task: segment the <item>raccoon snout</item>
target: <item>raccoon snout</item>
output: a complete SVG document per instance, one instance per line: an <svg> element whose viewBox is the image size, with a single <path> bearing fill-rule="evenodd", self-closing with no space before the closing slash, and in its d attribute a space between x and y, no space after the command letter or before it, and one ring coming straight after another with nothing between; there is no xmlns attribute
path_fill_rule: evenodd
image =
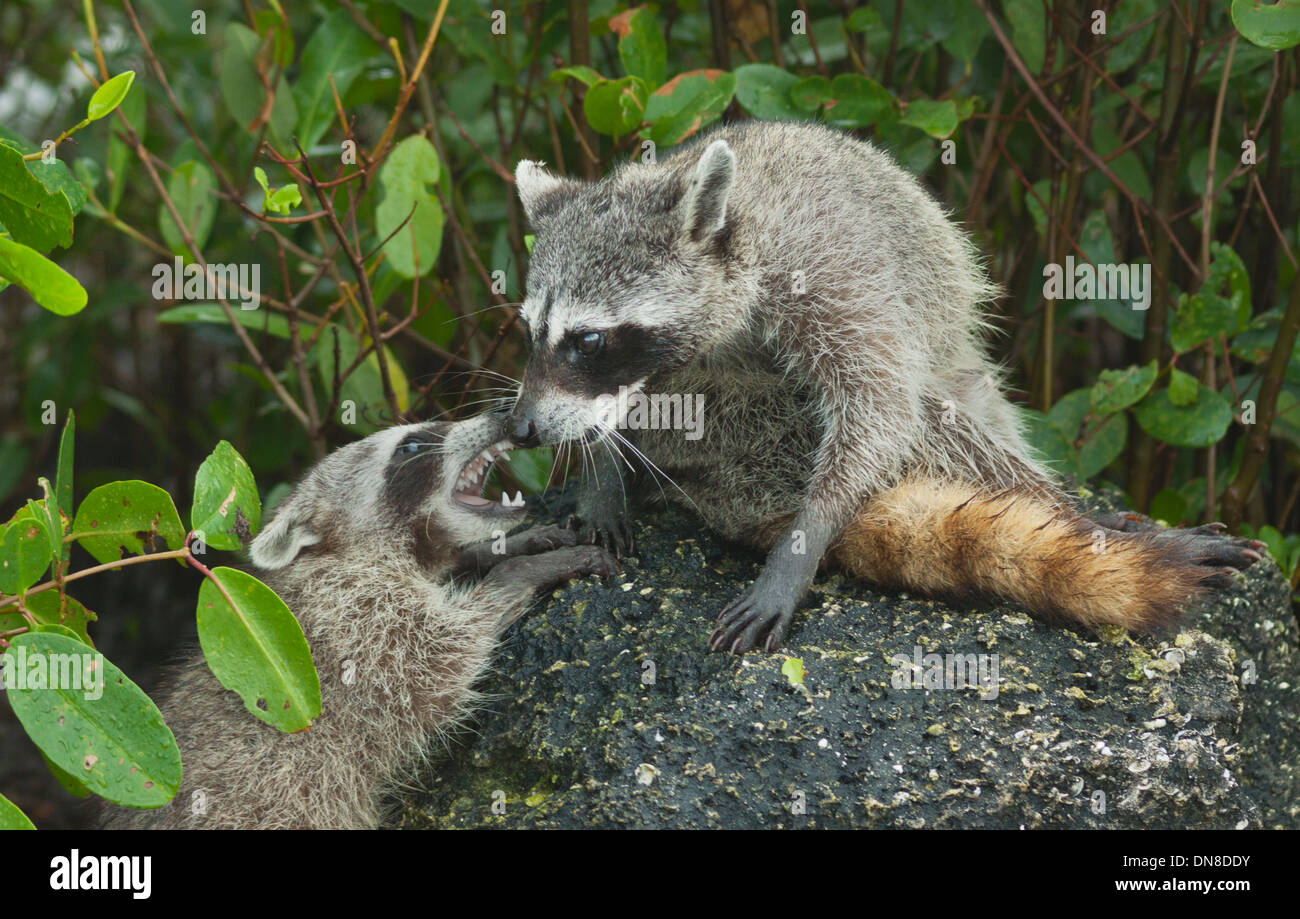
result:
<svg viewBox="0 0 1300 919"><path fill-rule="evenodd" d="M507 436L517 446L526 448L539 446L540 438L535 421L530 418L523 418L512 416L506 421Z"/></svg>

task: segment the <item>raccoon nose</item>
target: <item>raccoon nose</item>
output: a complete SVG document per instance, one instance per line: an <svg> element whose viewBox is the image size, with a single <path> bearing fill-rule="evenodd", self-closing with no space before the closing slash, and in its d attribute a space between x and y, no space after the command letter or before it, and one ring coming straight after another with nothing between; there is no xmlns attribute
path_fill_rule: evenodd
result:
<svg viewBox="0 0 1300 919"><path fill-rule="evenodd" d="M510 423L510 439L517 445L521 447L537 447L540 441L535 422L531 419L512 419Z"/></svg>

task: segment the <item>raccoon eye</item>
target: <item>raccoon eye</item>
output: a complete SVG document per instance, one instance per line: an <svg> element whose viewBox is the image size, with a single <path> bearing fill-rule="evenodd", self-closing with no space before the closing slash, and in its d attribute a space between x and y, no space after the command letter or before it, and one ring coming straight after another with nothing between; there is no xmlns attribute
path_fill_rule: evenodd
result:
<svg viewBox="0 0 1300 919"><path fill-rule="evenodd" d="M604 347L604 334L595 330L583 333L577 333L574 346L577 351L585 356L594 355Z"/></svg>
<svg viewBox="0 0 1300 919"><path fill-rule="evenodd" d="M425 442L414 441L412 442L405 442L397 446L396 452L401 453L412 454L417 453L426 448L433 446L431 443Z"/></svg>

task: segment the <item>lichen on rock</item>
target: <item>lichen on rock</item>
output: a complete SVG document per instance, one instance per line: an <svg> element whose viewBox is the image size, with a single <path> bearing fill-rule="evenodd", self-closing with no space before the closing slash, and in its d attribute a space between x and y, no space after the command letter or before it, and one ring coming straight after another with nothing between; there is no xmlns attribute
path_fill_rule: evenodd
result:
<svg viewBox="0 0 1300 919"><path fill-rule="evenodd" d="M1195 828L1300 827L1300 655L1288 587L1271 560L1258 563L1184 617L1177 630L1152 637L1047 627L1005 603L957 603L889 593L834 573L821 577L796 617L781 652L734 657L705 650L716 614L759 572L762 556L718 540L677 510L641 517L636 552L616 579L576 581L545 599L506 636L473 728L452 742L451 755L428 771L425 790L402 801L391 822L404 827L557 827Z"/></svg>

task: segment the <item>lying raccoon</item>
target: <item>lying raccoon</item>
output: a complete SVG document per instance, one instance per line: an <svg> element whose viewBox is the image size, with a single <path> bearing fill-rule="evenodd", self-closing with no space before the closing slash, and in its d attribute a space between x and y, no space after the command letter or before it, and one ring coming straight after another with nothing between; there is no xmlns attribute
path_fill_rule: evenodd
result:
<svg viewBox="0 0 1300 919"><path fill-rule="evenodd" d="M654 163L630 162L596 183L558 177L525 160L516 169L516 187L536 235L521 316L532 349L508 431L519 445L584 441L596 462L578 501L581 536L618 548L628 542L622 437L653 467L649 491L683 501L720 532L770 552L759 578L721 614L710 645L733 652L778 645L824 558L876 583L931 593L998 595L1057 620L1143 629L1166 622L1204 586L1221 585L1259 557L1262 544L1225 538L1217 526L1173 533L1123 517L1097 522L1080 516L1057 481L1028 448L983 341L981 303L995 294L966 238L915 178L873 145L817 125L752 122L719 127ZM608 397L618 392L705 396L703 437L694 441L673 430L611 431Z"/></svg>
<svg viewBox="0 0 1300 919"><path fill-rule="evenodd" d="M222 688L197 652L176 673L159 706L182 751L185 779L171 804L155 810L112 809L104 823L109 828L364 828L378 825L384 793L409 775L423 757L429 737L449 730L468 712L476 698L471 686L484 671L500 635L527 607L535 592L585 574L611 575L618 566L612 555L597 546L576 546L575 534L553 526L529 530L504 539L504 553L493 552L493 536L521 522L525 508L485 500L480 494L491 465L511 444L498 442L500 421L487 415L457 424L429 423L392 428L335 451L311 469L251 544L252 561L302 623L321 682L323 712L309 730L287 735L251 717L236 694ZM482 577L471 585L451 576Z"/></svg>

